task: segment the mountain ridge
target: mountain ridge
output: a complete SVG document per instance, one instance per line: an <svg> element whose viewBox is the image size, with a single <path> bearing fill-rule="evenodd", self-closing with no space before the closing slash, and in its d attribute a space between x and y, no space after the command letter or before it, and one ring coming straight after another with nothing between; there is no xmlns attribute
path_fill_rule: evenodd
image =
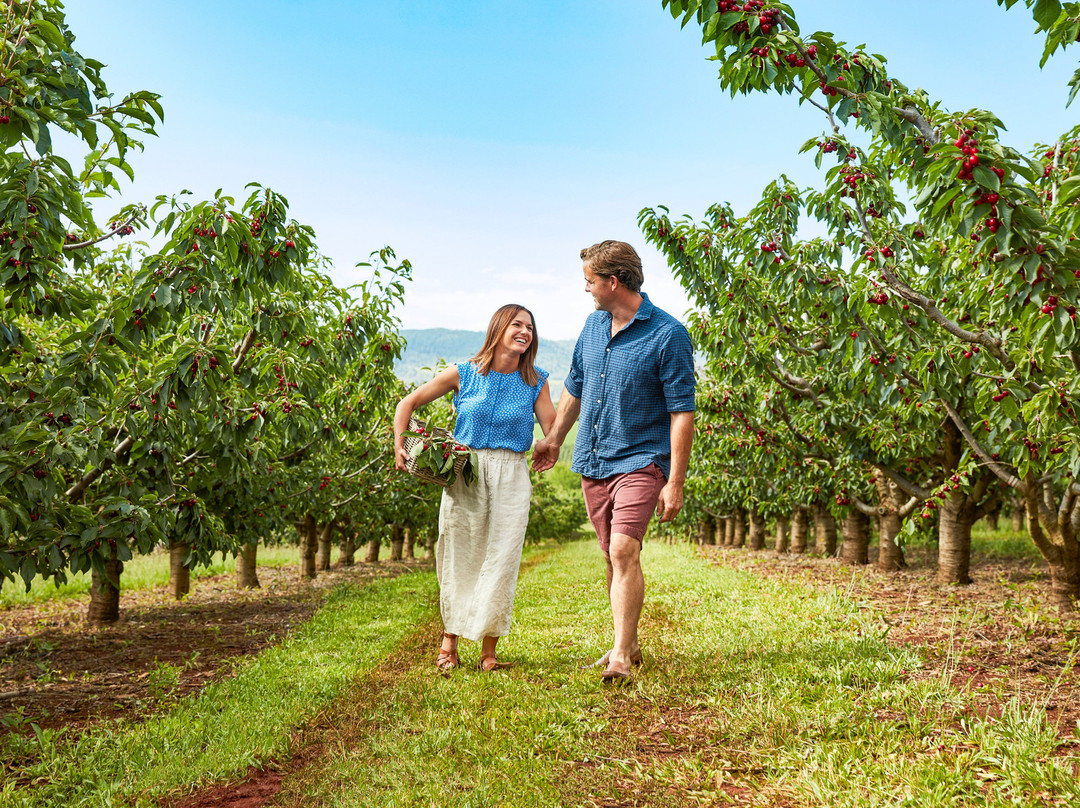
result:
<svg viewBox="0 0 1080 808"><path fill-rule="evenodd" d="M421 384L434 376L437 365L441 360L449 364L464 361L474 356L483 344L485 332L442 328L424 329L402 329L400 333L406 342L406 348L401 358L395 365L395 374L406 383ZM569 367L576 340L553 340L539 338L536 364L549 373L553 397L557 396Z"/></svg>

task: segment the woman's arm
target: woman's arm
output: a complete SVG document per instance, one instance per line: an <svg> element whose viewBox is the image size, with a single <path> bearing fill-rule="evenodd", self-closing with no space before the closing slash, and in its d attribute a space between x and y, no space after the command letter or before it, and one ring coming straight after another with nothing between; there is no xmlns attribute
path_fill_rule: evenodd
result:
<svg viewBox="0 0 1080 808"><path fill-rule="evenodd" d="M550 388L546 379L543 385L534 405L534 412L543 434L548 435L554 423L556 416L556 411L552 402L550 392Z"/></svg>
<svg viewBox="0 0 1080 808"><path fill-rule="evenodd" d="M555 421L553 426L544 439L536 443L533 452L533 470L540 472L548 470L554 466L558 460L560 448L574 422L578 419L580 412L580 399L568 393L565 386L560 397L560 402Z"/></svg>
<svg viewBox="0 0 1080 808"><path fill-rule="evenodd" d="M404 397L396 407L393 421L394 431L395 467L399 470L405 470L406 453L404 449L403 434L408 428L409 419L416 409L441 397L451 391L458 392L460 385L460 377L456 366L451 366L442 371L433 379L417 388Z"/></svg>

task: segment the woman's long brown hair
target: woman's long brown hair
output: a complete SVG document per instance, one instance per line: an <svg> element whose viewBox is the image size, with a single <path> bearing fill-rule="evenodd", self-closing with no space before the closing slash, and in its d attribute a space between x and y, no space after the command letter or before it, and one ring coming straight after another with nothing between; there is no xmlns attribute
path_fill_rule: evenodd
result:
<svg viewBox="0 0 1080 808"><path fill-rule="evenodd" d="M487 375L493 362L495 353L506 330L520 312L525 311L532 319L533 327L532 340L528 348L520 357L518 368L525 383L530 386L535 386L538 380L538 375L534 365L538 344L538 337L535 318L530 310L518 304L508 304L499 308L493 315L489 323L484 343L479 351L470 361L476 363L480 375Z"/></svg>

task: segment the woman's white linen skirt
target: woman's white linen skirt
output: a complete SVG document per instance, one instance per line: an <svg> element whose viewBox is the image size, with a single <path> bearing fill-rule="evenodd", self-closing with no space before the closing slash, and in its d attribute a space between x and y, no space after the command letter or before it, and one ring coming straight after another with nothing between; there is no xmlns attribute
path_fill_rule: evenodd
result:
<svg viewBox="0 0 1080 808"><path fill-rule="evenodd" d="M440 590L441 613L446 632L479 641L486 636L502 637L509 633L518 574L528 518L532 486L525 454L503 449L477 449L478 475L470 486L466 486L460 475L453 485L443 490L439 519L439 538L436 550L436 567Z"/></svg>

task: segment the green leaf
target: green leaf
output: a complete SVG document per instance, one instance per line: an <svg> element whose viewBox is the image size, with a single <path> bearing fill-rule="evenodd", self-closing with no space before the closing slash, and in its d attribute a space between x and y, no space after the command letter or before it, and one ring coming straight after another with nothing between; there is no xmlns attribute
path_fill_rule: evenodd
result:
<svg viewBox="0 0 1080 808"><path fill-rule="evenodd" d="M1041 30L1049 30L1050 28L1060 15L1062 10L1059 0L1037 0L1033 11L1033 15Z"/></svg>
<svg viewBox="0 0 1080 808"><path fill-rule="evenodd" d="M34 23L34 26L44 39L55 48L62 51L67 50L67 44L63 36L55 24L48 20L40 19Z"/></svg>
<svg viewBox="0 0 1080 808"><path fill-rule="evenodd" d="M35 142L35 148L39 155L43 157L47 156L51 151L52 147L51 138L47 124L43 121L38 124L38 133Z"/></svg>
<svg viewBox="0 0 1080 808"><path fill-rule="evenodd" d="M982 165L979 165L974 168L973 173L974 179L982 186L990 189L995 192L1000 189L1000 181L996 174L988 168Z"/></svg>

